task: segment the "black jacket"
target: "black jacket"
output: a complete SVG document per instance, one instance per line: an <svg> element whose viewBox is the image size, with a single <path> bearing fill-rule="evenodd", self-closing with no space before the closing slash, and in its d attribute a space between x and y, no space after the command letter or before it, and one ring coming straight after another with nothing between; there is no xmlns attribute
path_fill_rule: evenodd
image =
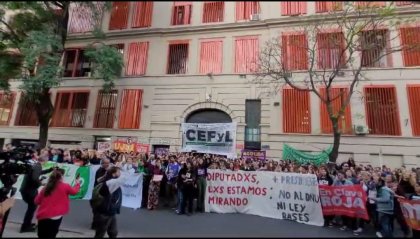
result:
<svg viewBox="0 0 420 239"><path fill-rule="evenodd" d="M42 170L42 165L38 162L34 164L33 164L30 172L24 176L24 177L20 190L21 194L25 194L31 196L36 196L38 192L38 189L41 185L41 180L39 179L41 175L49 173L53 171L53 168Z"/></svg>
<svg viewBox="0 0 420 239"><path fill-rule="evenodd" d="M99 178L103 177L106 173L107 170L102 167L101 167L96 171L95 176L94 187L99 183L98 180Z"/></svg>
<svg viewBox="0 0 420 239"><path fill-rule="evenodd" d="M102 204L98 209L98 212L105 215L112 216L120 213L120 209L122 204L122 189L118 188L116 191L111 194L110 193L107 185L105 180L100 191L100 195L104 196L104 200Z"/></svg>

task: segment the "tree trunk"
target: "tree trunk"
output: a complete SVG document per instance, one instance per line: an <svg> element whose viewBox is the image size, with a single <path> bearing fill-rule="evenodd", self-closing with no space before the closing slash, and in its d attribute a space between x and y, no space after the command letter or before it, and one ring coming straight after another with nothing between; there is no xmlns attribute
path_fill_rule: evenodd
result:
<svg viewBox="0 0 420 239"><path fill-rule="evenodd" d="M340 143L341 137L341 132L338 125L338 120L336 119L331 119L333 126L333 147L331 152L329 156L329 161L328 168L331 169L334 167L338 157Z"/></svg>
<svg viewBox="0 0 420 239"><path fill-rule="evenodd" d="M39 143L38 147L42 149L46 147L48 139L48 137L49 123L52 116L53 111L53 107L51 101L49 92L49 88L48 90L44 90L44 92L39 95L38 100L39 98L39 102L35 104L35 109L37 113L39 125Z"/></svg>

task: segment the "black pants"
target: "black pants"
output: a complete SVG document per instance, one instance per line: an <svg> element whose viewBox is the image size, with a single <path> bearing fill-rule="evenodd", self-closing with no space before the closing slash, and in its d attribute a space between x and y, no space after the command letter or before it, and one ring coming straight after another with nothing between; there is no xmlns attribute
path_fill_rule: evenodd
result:
<svg viewBox="0 0 420 239"><path fill-rule="evenodd" d="M151 179L151 177L149 176L144 176L143 181L142 195L142 199L141 208L147 208L148 196L149 186Z"/></svg>
<svg viewBox="0 0 420 239"><path fill-rule="evenodd" d="M181 213L185 213L185 210L188 203L188 211L189 213L193 213L193 206L194 192L194 188L192 184L185 184L183 190L183 199L181 209Z"/></svg>
<svg viewBox="0 0 420 239"><path fill-rule="evenodd" d="M57 234L58 234L60 225L62 221L62 218L56 220L50 219L43 219L38 221L38 238L40 238L45 239L43 238L51 239L56 238Z"/></svg>
<svg viewBox="0 0 420 239"><path fill-rule="evenodd" d="M96 238L102 238L106 235L104 234L107 233L109 238L116 238L118 234L117 224L116 215L110 216L102 214L97 214L97 218L95 230L96 230L95 237Z"/></svg>
<svg viewBox="0 0 420 239"><path fill-rule="evenodd" d="M37 206L34 201L36 196L36 192L35 194L31 193L30 194L24 193L22 193L22 198L24 202L28 204L27 208L21 228L24 229L30 228L32 224L32 220L35 212L37 208Z"/></svg>
<svg viewBox="0 0 420 239"><path fill-rule="evenodd" d="M368 203L367 205L367 209L369 216L371 224L374 225L375 230L378 231L380 230L380 227L378 221L378 214L376 210L376 204L372 204Z"/></svg>
<svg viewBox="0 0 420 239"><path fill-rule="evenodd" d="M420 238L420 230L412 230L412 238Z"/></svg>

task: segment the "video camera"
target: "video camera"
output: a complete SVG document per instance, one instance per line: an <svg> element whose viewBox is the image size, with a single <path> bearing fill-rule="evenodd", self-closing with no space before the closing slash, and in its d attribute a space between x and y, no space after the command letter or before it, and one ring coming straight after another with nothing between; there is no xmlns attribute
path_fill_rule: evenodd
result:
<svg viewBox="0 0 420 239"><path fill-rule="evenodd" d="M28 174L32 168L28 161L31 159L32 150L27 147L19 147L10 151L6 151L0 152L0 179L3 185L3 186L0 190L0 202L6 198L12 188L13 184L15 184L19 175L22 174ZM14 192L11 193L14 194Z"/></svg>

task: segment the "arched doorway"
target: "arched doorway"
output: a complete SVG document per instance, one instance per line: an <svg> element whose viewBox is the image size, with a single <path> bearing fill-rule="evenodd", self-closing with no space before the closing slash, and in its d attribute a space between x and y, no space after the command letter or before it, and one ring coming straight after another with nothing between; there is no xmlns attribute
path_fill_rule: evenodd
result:
<svg viewBox="0 0 420 239"><path fill-rule="evenodd" d="M200 109L190 113L186 118L185 121L187 123L231 123L232 121L231 117L226 113L223 111L216 109Z"/></svg>

